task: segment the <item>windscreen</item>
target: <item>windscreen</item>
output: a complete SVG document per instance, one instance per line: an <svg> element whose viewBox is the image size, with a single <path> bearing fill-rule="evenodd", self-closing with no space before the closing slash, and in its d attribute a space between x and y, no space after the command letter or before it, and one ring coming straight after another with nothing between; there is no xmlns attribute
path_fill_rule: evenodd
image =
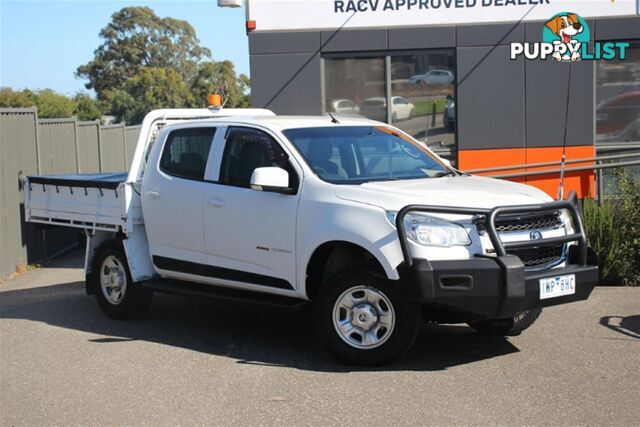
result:
<svg viewBox="0 0 640 427"><path fill-rule="evenodd" d="M416 141L390 128L382 126L338 126L334 127L301 128L284 130L284 134L296 147L309 165L322 180L337 184L357 184L374 181L429 178L453 174L439 160Z"/></svg>

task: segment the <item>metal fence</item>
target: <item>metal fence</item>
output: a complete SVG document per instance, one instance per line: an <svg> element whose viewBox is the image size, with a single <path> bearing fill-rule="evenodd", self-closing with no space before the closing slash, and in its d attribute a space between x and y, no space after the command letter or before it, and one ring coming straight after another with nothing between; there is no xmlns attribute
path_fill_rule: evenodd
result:
<svg viewBox="0 0 640 427"><path fill-rule="evenodd" d="M124 171L128 169L131 162L140 126L109 125L101 126L99 121L81 122L74 119L38 119L36 108L0 108L0 277L8 275L21 265L28 263L36 263L56 255L72 247L80 239L77 231L60 228L43 229L24 222L23 197L20 178L27 175Z"/></svg>

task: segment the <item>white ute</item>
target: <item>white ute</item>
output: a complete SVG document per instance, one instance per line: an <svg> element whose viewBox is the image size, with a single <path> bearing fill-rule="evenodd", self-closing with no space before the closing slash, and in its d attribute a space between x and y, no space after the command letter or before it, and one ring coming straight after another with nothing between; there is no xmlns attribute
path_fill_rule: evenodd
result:
<svg viewBox="0 0 640 427"><path fill-rule="evenodd" d="M295 116L281 117L262 109L213 109L154 110L144 119L130 171L122 174L65 175L25 177L25 212L27 221L85 229L86 235L86 288L107 316L118 319L139 317L149 305L153 292L242 300L288 307L312 305L317 336L334 356L347 363L369 365L387 364L411 348L424 322L466 323L482 333L505 335L518 334L536 320L542 307L587 299L598 279L597 261L587 243L572 194L566 201L552 201L545 193L526 185L461 173L402 131L386 124L363 119Z"/></svg>

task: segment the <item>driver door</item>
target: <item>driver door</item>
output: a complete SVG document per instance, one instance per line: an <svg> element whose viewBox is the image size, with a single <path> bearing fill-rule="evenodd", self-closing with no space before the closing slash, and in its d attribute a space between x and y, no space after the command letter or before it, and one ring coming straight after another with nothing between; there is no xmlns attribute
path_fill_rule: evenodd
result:
<svg viewBox="0 0 640 427"><path fill-rule="evenodd" d="M265 131L256 128L235 126L228 128L220 162L217 182L208 182L204 198L204 233L208 271L212 281L234 287L250 288L263 291L295 290L295 260L296 222L299 197L299 167L294 165L285 151L275 138ZM249 184L252 173L257 167L279 167L289 172L289 187L295 188L295 195L253 190Z"/></svg>

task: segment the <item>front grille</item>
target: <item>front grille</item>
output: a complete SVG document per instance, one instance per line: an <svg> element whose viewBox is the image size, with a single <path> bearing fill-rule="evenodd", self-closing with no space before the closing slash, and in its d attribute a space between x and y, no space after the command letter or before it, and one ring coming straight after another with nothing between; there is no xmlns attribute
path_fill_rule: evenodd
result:
<svg viewBox="0 0 640 427"><path fill-rule="evenodd" d="M512 216L501 216L496 219L496 229L499 234L513 232L528 232L536 230L545 230L558 228L562 226L561 216L559 210L547 213ZM508 250L507 253L517 256L521 259L526 269L531 270L549 268L562 262L565 256L565 245L544 245L543 246ZM474 220L474 224L480 234L486 234L486 222L484 218Z"/></svg>
<svg viewBox="0 0 640 427"><path fill-rule="evenodd" d="M557 228L563 225L559 211L555 211L546 214L538 215L503 216L496 219L496 228L498 233L511 232ZM479 233L483 234L486 233L486 222L484 218L473 221Z"/></svg>
<svg viewBox="0 0 640 427"><path fill-rule="evenodd" d="M517 256L520 258L526 268L532 269L549 267L558 263L564 258L564 245L550 245L541 247L533 248L513 249L508 251L509 254Z"/></svg>

